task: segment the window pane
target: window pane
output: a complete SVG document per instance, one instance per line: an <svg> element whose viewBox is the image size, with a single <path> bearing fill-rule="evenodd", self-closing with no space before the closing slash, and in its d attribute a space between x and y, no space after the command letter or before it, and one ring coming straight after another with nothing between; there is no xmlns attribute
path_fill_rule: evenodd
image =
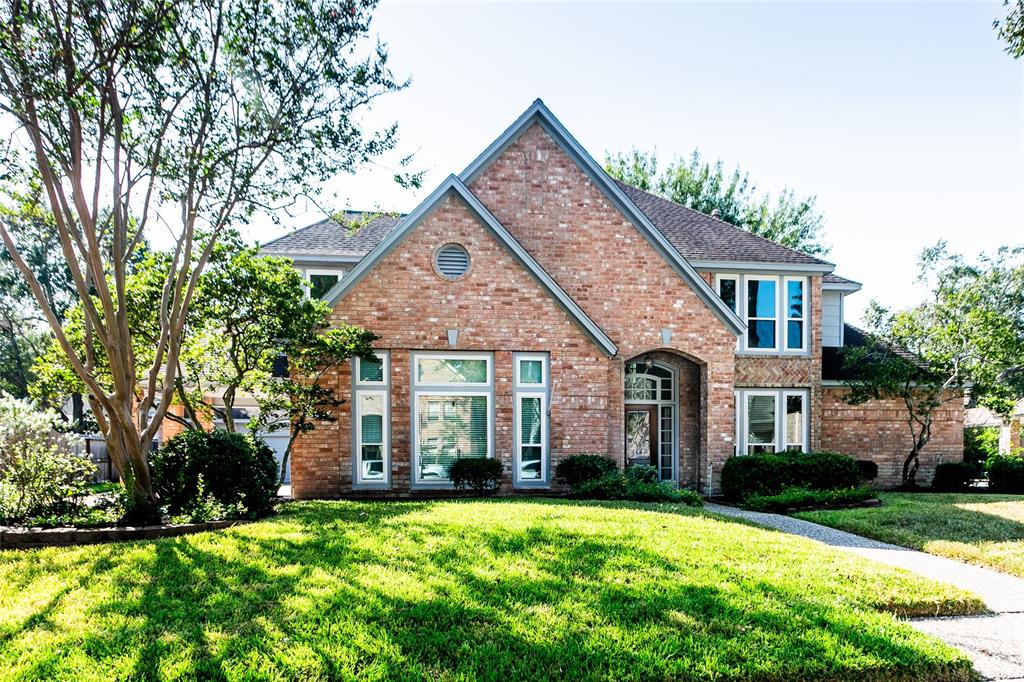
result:
<svg viewBox="0 0 1024 682"><path fill-rule="evenodd" d="M361 443L383 444L383 410L384 398L380 395L359 394L359 408L361 431Z"/></svg>
<svg viewBox="0 0 1024 682"><path fill-rule="evenodd" d="M748 324L748 341L747 346L750 348L774 348L776 345L776 329L774 320L751 320Z"/></svg>
<svg viewBox="0 0 1024 682"><path fill-rule="evenodd" d="M363 480L382 480L384 477L384 472L383 449L381 445L364 445L362 448L362 464L361 475Z"/></svg>
<svg viewBox="0 0 1024 682"><path fill-rule="evenodd" d="M747 279L748 317L755 318L769 318L774 319L776 315L776 282L772 280L761 280Z"/></svg>
<svg viewBox="0 0 1024 682"><path fill-rule="evenodd" d="M362 382L381 382L384 380L383 373L383 363L380 359L374 360L368 360L360 358L358 363L359 367L359 375L358 380Z"/></svg>
<svg viewBox="0 0 1024 682"><path fill-rule="evenodd" d="M790 318L803 319L803 281L787 281L787 316Z"/></svg>
<svg viewBox="0 0 1024 682"><path fill-rule="evenodd" d="M747 395L747 445L772 445L776 442L775 423L775 413L776 397L769 395Z"/></svg>
<svg viewBox="0 0 1024 682"><path fill-rule="evenodd" d="M792 320L787 323L787 348L799 350L803 348L803 321Z"/></svg>
<svg viewBox="0 0 1024 682"><path fill-rule="evenodd" d="M541 464L542 452L541 446L527 446L522 448L520 463L519 479L524 480L537 480L541 478L542 462Z"/></svg>
<svg viewBox="0 0 1024 682"><path fill-rule="evenodd" d="M521 360L519 365L520 375L520 384L543 384L543 361L539 360Z"/></svg>
<svg viewBox="0 0 1024 682"><path fill-rule="evenodd" d="M318 274L314 274L309 276L310 286L310 294L311 298L318 299L322 298L339 280L338 275Z"/></svg>
<svg viewBox="0 0 1024 682"><path fill-rule="evenodd" d="M431 384L468 383L488 383L487 361L483 359L460 359L450 358L444 359L422 358L417 361L418 369L417 379L419 383Z"/></svg>
<svg viewBox="0 0 1024 682"><path fill-rule="evenodd" d="M735 279L721 279L719 282L719 293L722 300L728 305L730 309L736 312L736 308L737 290L736 292L737 282Z"/></svg>
<svg viewBox="0 0 1024 682"><path fill-rule="evenodd" d="M627 374L625 378L625 398L629 400L657 400L658 396L658 380L645 375L635 375Z"/></svg>
<svg viewBox="0 0 1024 682"><path fill-rule="evenodd" d="M541 445L541 398L537 397L523 397L520 402L520 439L522 444Z"/></svg>
<svg viewBox="0 0 1024 682"><path fill-rule="evenodd" d="M417 434L419 449L419 478L424 481L447 480L450 467L457 459L469 457L487 457L488 441L487 396L427 395L419 395L418 400L418 425ZM440 419L431 417L431 415L440 415Z"/></svg>
<svg viewBox="0 0 1024 682"><path fill-rule="evenodd" d="M786 440L787 448L803 449L803 434L804 430L803 409L804 397L801 395L788 395L786 398Z"/></svg>

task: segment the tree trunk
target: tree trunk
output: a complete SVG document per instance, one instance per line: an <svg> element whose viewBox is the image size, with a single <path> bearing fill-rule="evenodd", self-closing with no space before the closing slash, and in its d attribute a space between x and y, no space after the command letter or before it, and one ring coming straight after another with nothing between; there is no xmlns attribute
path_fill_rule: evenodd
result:
<svg viewBox="0 0 1024 682"><path fill-rule="evenodd" d="M915 447L906 458L903 465L902 480L902 487L907 488L913 488L917 487L916 476L919 466L919 452Z"/></svg>
<svg viewBox="0 0 1024 682"><path fill-rule="evenodd" d="M287 473L289 460L291 451L299 433L299 429L293 426L289 438L286 448L282 456L282 461L280 469L278 482L279 486L284 485Z"/></svg>

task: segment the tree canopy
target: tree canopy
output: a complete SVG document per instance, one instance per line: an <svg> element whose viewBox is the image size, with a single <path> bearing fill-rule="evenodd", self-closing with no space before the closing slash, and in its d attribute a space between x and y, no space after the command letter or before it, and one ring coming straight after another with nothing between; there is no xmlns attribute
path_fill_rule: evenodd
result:
<svg viewBox="0 0 1024 682"><path fill-rule="evenodd" d="M1007 16L1003 19L992 22L1000 39L1006 43L1005 51L1015 59L1024 58L1024 0L1004 0L1003 6L1007 8Z"/></svg>
<svg viewBox="0 0 1024 682"><path fill-rule="evenodd" d="M685 206L719 218L736 226L794 249L816 256L826 255L829 249L823 241L824 216L816 209L816 198L812 196L798 199L792 189L785 188L775 195L759 192L747 173L738 166L730 173L726 172L722 161L709 162L702 159L698 150L693 151L688 160L677 156L661 171L656 154L633 149L628 154L606 155L605 169L612 177Z"/></svg>

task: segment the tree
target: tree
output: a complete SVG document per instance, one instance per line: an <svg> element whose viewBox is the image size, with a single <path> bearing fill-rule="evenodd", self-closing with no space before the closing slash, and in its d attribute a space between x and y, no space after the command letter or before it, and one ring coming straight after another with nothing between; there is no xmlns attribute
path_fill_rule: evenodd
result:
<svg viewBox="0 0 1024 682"><path fill-rule="evenodd" d="M943 241L923 253L920 260L921 279L931 285L931 299L907 311L891 312L874 301L866 316L870 332L868 346L844 349L844 361L852 375L846 400L857 405L872 399L897 399L904 403L912 441L903 468L903 485L914 486L920 452L930 440L934 412L947 402L963 400L963 392L969 389L972 400L1005 415L1024 394L1024 250L1004 248L989 256L982 255L978 264L968 264L962 257L950 254Z"/></svg>
<svg viewBox="0 0 1024 682"><path fill-rule="evenodd" d="M315 191L319 182L394 147L395 126L366 136L359 127L358 114L378 96L404 87L389 74L385 47L364 45L375 0L284 0L272 3L249 0L116 0L112 2L23 0L0 8L0 108L16 132L0 155L2 181L24 188L39 183L80 305L83 356L78 354L6 221L0 221L0 238L32 291L55 338L85 390L115 465L128 481L140 516L153 517L156 505L147 464L147 448L169 406L181 350L183 331L201 274L224 230L258 207L273 209L301 191ZM174 244L156 308L159 313L151 353L138 359L128 317L128 266L146 231L156 225L171 235ZM18 214L41 209L37 204L7 207ZM102 347L104 367L92 349Z"/></svg>
<svg viewBox="0 0 1024 682"><path fill-rule="evenodd" d="M756 186L738 166L727 176L721 160L710 163L702 160L699 150L693 151L688 161L678 157L672 160L664 172L659 172L656 154L633 149L629 154L606 155L605 169L612 177L680 204L717 217L736 226L794 249L816 256L825 255L830 250L821 242L824 218L817 210L815 196L797 199L791 189L785 188L773 198L771 194L758 195Z"/></svg>
<svg viewBox="0 0 1024 682"><path fill-rule="evenodd" d="M1024 0L1004 0L1004 7L1008 8L1007 15L1002 21L994 20L993 26L997 32L999 38L1006 43L1005 51L1015 59L1019 59L1024 56Z"/></svg>

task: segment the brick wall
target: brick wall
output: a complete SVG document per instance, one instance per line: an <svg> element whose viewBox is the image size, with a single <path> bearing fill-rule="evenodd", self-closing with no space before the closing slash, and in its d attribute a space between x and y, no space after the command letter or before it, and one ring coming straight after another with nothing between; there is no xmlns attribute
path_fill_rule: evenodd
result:
<svg viewBox="0 0 1024 682"><path fill-rule="evenodd" d="M823 450L834 451L859 459L871 459L879 465L879 476L874 485L885 488L898 486L902 481L903 461L910 450L911 438L909 427L906 422L906 409L900 400L873 401L853 407L842 400L848 389L827 387L822 389L821 446ZM930 485L936 464L942 462L963 461L963 427L964 411L962 400L951 397L935 414L931 439L921 453L917 481L919 485Z"/></svg>

